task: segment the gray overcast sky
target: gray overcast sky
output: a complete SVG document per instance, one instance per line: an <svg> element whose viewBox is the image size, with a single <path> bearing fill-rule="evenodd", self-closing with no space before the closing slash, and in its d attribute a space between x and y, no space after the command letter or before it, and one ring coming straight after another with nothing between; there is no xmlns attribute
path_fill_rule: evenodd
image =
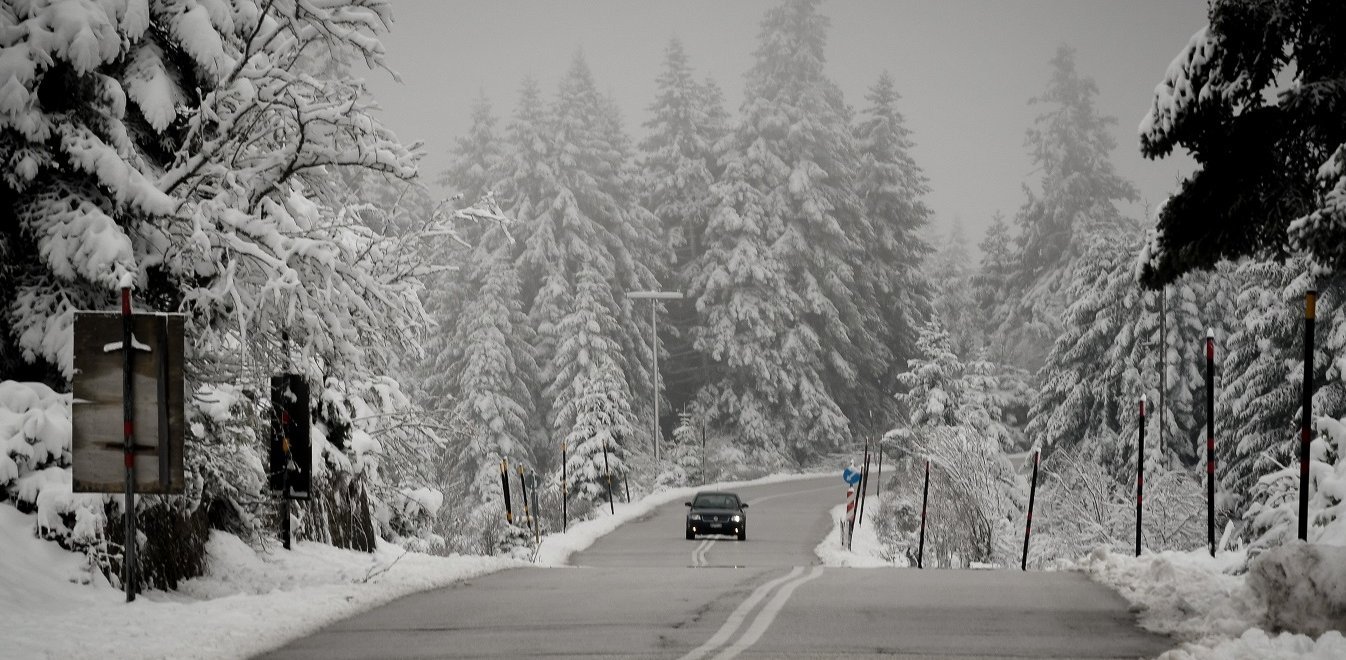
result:
<svg viewBox="0 0 1346 660"><path fill-rule="evenodd" d="M960 217L974 241L997 209L1010 218L1024 201L1022 183L1036 184L1023 139L1037 111L1027 103L1047 85L1050 59L1059 43L1076 47L1078 69L1097 81L1100 111L1116 117L1114 163L1152 205L1162 200L1192 163L1185 155L1152 162L1139 156L1135 131L1170 61L1205 22L1205 0L831 0L819 8L831 21L827 47L827 69L854 108L864 108L864 93L884 69L890 71L903 98L899 105L917 142L913 154L930 179L929 203L940 226ZM370 76L370 89L383 108L383 120L405 141L421 140L426 144L422 172L432 178L446 166L455 137L467 130L471 103L481 89L492 100L503 127L514 110L519 85L525 74L537 78L549 100L576 49L582 49L599 85L619 101L629 134L640 138L667 41L676 34L683 42L699 77L712 76L724 89L732 112L742 100L743 75L752 64L761 17L776 0L691 0L682 2L630 0L512 0L482 1L393 0L395 25L384 39L391 67L404 78L400 85L381 72ZM1142 206L1127 209L1140 217Z"/></svg>

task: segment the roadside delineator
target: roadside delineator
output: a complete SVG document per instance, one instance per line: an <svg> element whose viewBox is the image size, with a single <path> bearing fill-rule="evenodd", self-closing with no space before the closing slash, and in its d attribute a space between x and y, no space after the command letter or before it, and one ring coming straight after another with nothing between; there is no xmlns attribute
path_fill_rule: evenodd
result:
<svg viewBox="0 0 1346 660"><path fill-rule="evenodd" d="M1299 457L1300 457L1300 479L1298 534L1300 540L1307 541L1310 462L1310 454L1312 419L1312 402L1314 359L1314 329L1316 313L1316 290L1311 289L1306 292L1305 303L1304 350L1302 392L1302 406Z"/></svg>
<svg viewBox="0 0 1346 660"><path fill-rule="evenodd" d="M513 517L510 493L508 473L508 464L507 459L502 458L500 466L502 488L507 524L513 524Z"/></svg>
<svg viewBox="0 0 1346 660"><path fill-rule="evenodd" d="M1207 398L1206 405L1207 427L1207 490L1208 536L1210 548L1210 554L1213 558L1216 553L1216 542L1214 528L1215 514L1215 467L1214 406L1214 328L1208 328L1206 343L1206 380Z"/></svg>

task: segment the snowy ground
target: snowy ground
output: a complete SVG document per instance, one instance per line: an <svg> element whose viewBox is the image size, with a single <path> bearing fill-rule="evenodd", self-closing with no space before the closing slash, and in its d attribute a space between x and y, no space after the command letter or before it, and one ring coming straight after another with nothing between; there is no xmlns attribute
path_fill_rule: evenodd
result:
<svg viewBox="0 0 1346 660"><path fill-rule="evenodd" d="M1100 548L1075 566L1096 580L1113 587L1138 610L1141 625L1149 630L1170 634L1183 645L1161 657L1167 660L1214 659L1346 658L1346 639L1338 631L1329 631L1316 638L1292 633L1272 634L1260 628L1265 619L1266 607L1247 585L1247 574L1235 575L1230 572L1245 562L1242 552L1221 553L1213 559L1203 552L1167 552L1137 557L1115 554Z"/></svg>
<svg viewBox="0 0 1346 660"><path fill-rule="evenodd" d="M841 543L840 524L845 513L844 503L831 510L832 530L814 550L824 566L833 567L851 567L860 568L891 567L893 564L881 558L880 550L881 546L875 533L871 513L877 509L872 507L865 510L863 519L852 536L850 549L844 548Z"/></svg>
<svg viewBox="0 0 1346 660"><path fill-rule="evenodd" d="M34 516L22 514L9 505L0 506L0 658L244 658L276 647L331 623L408 594L528 563L502 558L460 556L442 557L406 552L396 545L382 544L373 555L302 541L286 552L277 544L260 554L233 535L213 531L208 546L208 574L184 583L178 592L146 592L130 604L98 574L86 570L82 557L33 537ZM546 538L539 553L539 565L563 565L572 553L588 547L599 537L663 504L690 496L699 487L663 491L629 504L618 504L615 516L605 516L573 526L568 532ZM817 475L779 475L754 481L715 486L730 487L793 480Z"/></svg>

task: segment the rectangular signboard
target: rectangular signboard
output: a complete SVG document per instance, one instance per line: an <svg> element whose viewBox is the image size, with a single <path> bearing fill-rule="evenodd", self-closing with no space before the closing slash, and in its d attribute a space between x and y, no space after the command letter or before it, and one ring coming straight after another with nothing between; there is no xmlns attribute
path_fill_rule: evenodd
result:
<svg viewBox="0 0 1346 660"><path fill-rule="evenodd" d="M282 496L288 499L306 500L310 498L312 463L312 449L310 437L309 388L304 376L296 374L285 374L271 377L271 394L272 408L269 481L270 489L282 491Z"/></svg>
<svg viewBox="0 0 1346 660"><path fill-rule="evenodd" d="M119 312L77 312L74 323L74 369L72 415L73 488L74 492L121 493L125 490L123 379L123 319ZM134 358L133 363L134 456L136 492L150 494L179 494L184 492L184 395L183 366L185 314L138 313L132 316Z"/></svg>

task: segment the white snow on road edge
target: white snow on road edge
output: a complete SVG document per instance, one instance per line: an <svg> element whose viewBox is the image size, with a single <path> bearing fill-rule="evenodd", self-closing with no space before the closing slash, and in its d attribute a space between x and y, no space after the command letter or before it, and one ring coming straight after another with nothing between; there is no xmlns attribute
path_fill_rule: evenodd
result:
<svg viewBox="0 0 1346 660"><path fill-rule="evenodd" d="M131 604L96 571L88 570L83 557L33 536L35 516L21 513L9 504L0 504L0 631L0 658L134 659L145 658L222 659L245 658L271 650L341 620L375 608L403 596L503 570L534 565L501 557L458 556L442 557L404 551L400 546L381 542L373 554L341 549L319 543L297 542L289 552L274 541L260 553L233 535L213 529L207 545L208 563L206 575L184 582L176 592L146 591ZM760 479L662 491L630 504L617 504L616 515L603 515L543 540L538 565L563 566L573 552L589 547L600 537L660 506L706 489L728 489L813 478L818 474L776 475Z"/></svg>
<svg viewBox="0 0 1346 660"><path fill-rule="evenodd" d="M815 549L815 553L826 567L870 568L893 567L896 564L883 560L880 553L882 547L875 532L874 522L871 515L877 508L871 507L864 511L863 519L852 536L850 549L843 548L841 542L840 524L845 514L845 502L830 510L831 527L828 534Z"/></svg>
<svg viewBox="0 0 1346 660"><path fill-rule="evenodd" d="M1073 566L1093 579L1114 589L1138 611L1141 626L1152 631L1171 635L1182 645L1160 657L1166 660L1215 659L1257 659L1346 658L1346 639L1338 631L1330 631L1316 638L1292 633L1271 634L1258 627L1263 618L1263 606L1247 587L1246 576L1231 573L1246 560L1241 552L1220 553L1215 559L1203 552L1164 552L1134 557L1100 548Z"/></svg>

